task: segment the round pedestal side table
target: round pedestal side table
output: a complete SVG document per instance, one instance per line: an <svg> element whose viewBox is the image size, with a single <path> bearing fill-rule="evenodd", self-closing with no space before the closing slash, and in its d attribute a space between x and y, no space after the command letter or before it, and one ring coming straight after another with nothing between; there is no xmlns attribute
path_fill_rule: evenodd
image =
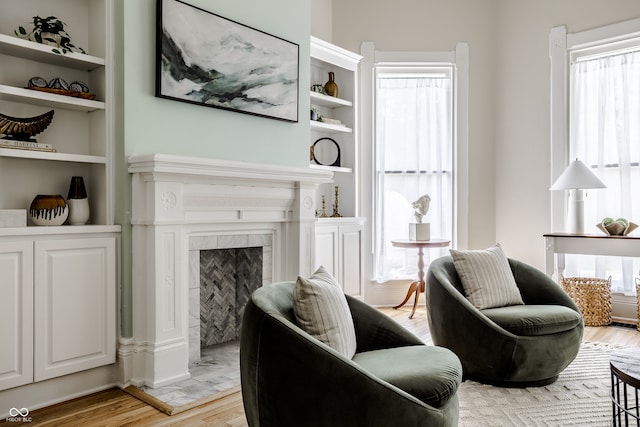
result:
<svg viewBox="0 0 640 427"><path fill-rule="evenodd" d="M640 426L640 409L638 388L640 388L640 348L627 348L619 350L613 352L610 359L611 381L611 390L610 394L612 402L612 427L633 425Z"/></svg>
<svg viewBox="0 0 640 427"><path fill-rule="evenodd" d="M418 280L412 282L409 287L408 291L404 300L399 305L392 307L395 309L402 307L410 298L413 293L415 293L415 298L412 310L409 316L409 320L414 316L418 302L420 294L425 292L424 269L424 248L437 248L449 246L451 240L441 239L432 239L427 241L415 240L392 240L391 242L394 247L407 248L418 248Z"/></svg>

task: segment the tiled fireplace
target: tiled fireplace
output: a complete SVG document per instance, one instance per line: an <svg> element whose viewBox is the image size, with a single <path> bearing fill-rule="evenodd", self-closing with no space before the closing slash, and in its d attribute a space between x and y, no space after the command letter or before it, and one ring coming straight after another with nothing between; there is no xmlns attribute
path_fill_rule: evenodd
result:
<svg viewBox="0 0 640 427"><path fill-rule="evenodd" d="M246 303L252 292L261 286L271 283L272 245L272 234L240 234L190 238L189 249L189 366L196 365L200 360L200 348L239 340L242 315Z"/></svg>
<svg viewBox="0 0 640 427"><path fill-rule="evenodd" d="M128 169L132 174L133 324L133 337L121 339L118 352L121 363L121 382L139 386L158 387L189 378L189 363L198 357L201 322L195 301L200 299L200 263L207 252L260 247L262 258L260 285L283 280L294 280L298 274L310 274L315 222L315 194L317 186L331 178L331 172L320 170L156 154L131 156ZM240 281L240 287L247 287L244 298L256 284ZM252 275L256 275L257 267L250 267ZM228 253L220 256L237 256Z"/></svg>

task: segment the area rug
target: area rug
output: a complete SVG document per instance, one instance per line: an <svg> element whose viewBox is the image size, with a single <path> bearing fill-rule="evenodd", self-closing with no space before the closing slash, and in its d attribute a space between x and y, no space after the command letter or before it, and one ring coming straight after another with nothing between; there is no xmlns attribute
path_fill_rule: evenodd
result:
<svg viewBox="0 0 640 427"><path fill-rule="evenodd" d="M598 343L584 343L581 348L577 357L560 375L555 383L542 387L520 388L503 388L486 385L471 381L464 381L458 392L460 404L460 427L472 427L484 426L494 427L537 426L611 426L612 406L609 394L611 381L610 377L609 360L611 352L619 347Z"/></svg>

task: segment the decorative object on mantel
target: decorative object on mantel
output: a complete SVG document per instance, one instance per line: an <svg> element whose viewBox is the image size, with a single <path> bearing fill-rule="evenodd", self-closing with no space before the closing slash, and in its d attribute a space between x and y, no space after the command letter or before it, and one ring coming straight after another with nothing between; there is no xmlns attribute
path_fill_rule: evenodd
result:
<svg viewBox="0 0 640 427"><path fill-rule="evenodd" d="M72 225L83 225L88 222L90 214L90 209L83 177L81 176L73 176L71 179L70 185L68 193L67 202L69 209L68 222Z"/></svg>
<svg viewBox="0 0 640 427"><path fill-rule="evenodd" d="M311 148L311 160L319 165L337 167L341 167L341 153L339 144L334 139L326 137L322 137L315 141Z"/></svg>
<svg viewBox="0 0 640 427"><path fill-rule="evenodd" d="M54 16L49 16L45 18L38 16L33 16L33 29L27 31L24 27L20 26L14 32L17 37L39 43L51 46L53 47L52 52L59 54L65 54L71 52L86 54L86 52L81 48L72 43L70 36L65 29L66 24Z"/></svg>
<svg viewBox="0 0 640 427"><path fill-rule="evenodd" d="M80 98L92 100L96 98L95 94L89 92L89 87L84 83L80 81L75 81L70 84L60 77L52 79L48 84L44 78L36 76L31 78L28 82L27 88L33 90Z"/></svg>
<svg viewBox="0 0 640 427"><path fill-rule="evenodd" d="M0 209L0 228L9 227L26 227L26 209Z"/></svg>
<svg viewBox="0 0 640 427"><path fill-rule="evenodd" d="M157 0L156 59L156 97L168 99L291 122L298 122L299 45L278 37L225 18L214 13L178 0Z"/></svg>
<svg viewBox="0 0 640 427"><path fill-rule="evenodd" d="M326 205L325 196L324 193L321 197L321 209L316 212L316 216L319 218L327 218L328 216L326 213Z"/></svg>
<svg viewBox="0 0 640 427"><path fill-rule="evenodd" d="M335 82L335 76L334 72L329 71L328 74L329 80L324 84L325 93L330 96L337 97L338 97L339 88L337 84Z"/></svg>
<svg viewBox="0 0 640 427"><path fill-rule="evenodd" d="M66 220L69 214L69 210L65 200L60 194L54 195L42 195L38 194L32 201L29 210L29 215L34 224L40 226L58 226L63 224Z"/></svg>
<svg viewBox="0 0 640 427"><path fill-rule="evenodd" d="M0 113L0 133L4 134L3 140L28 142L33 143L37 142L34 136L42 132L48 127L52 120L54 115L54 109L48 112L34 117L20 118L8 116ZM17 146L14 148L39 148L37 147L23 147Z"/></svg>
<svg viewBox="0 0 640 427"><path fill-rule="evenodd" d="M613 236L626 236L633 231L638 228L638 225L623 218L619 218L613 221L613 218L608 217L603 219L601 223L597 224L597 228L604 232L605 234Z"/></svg>
<svg viewBox="0 0 640 427"><path fill-rule="evenodd" d="M429 195L424 195L412 203L412 206L414 210L414 216L416 220L416 223L409 223L409 240L426 241L430 241L430 223L422 223L422 219L427 213L429 209L431 200Z"/></svg>
<svg viewBox="0 0 640 427"><path fill-rule="evenodd" d="M342 217L342 216L339 212L339 187L335 185L334 189L335 195L335 202L333 206L333 212L331 216L333 218Z"/></svg>
<svg viewBox="0 0 640 427"><path fill-rule="evenodd" d="M574 234L584 234L584 198L583 189L589 189L606 188L606 186L585 164L576 158L558 178L550 188L551 191L560 190L570 190L570 200L567 221L567 232Z"/></svg>

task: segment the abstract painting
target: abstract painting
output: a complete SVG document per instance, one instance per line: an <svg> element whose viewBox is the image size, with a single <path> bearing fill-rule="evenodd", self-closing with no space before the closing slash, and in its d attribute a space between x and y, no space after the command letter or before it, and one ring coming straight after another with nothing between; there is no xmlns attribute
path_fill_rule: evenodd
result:
<svg viewBox="0 0 640 427"><path fill-rule="evenodd" d="M157 0L158 25L156 43L157 47L156 80L156 96L201 105L292 122L298 122L298 99L299 45L228 19L178 0Z"/></svg>

